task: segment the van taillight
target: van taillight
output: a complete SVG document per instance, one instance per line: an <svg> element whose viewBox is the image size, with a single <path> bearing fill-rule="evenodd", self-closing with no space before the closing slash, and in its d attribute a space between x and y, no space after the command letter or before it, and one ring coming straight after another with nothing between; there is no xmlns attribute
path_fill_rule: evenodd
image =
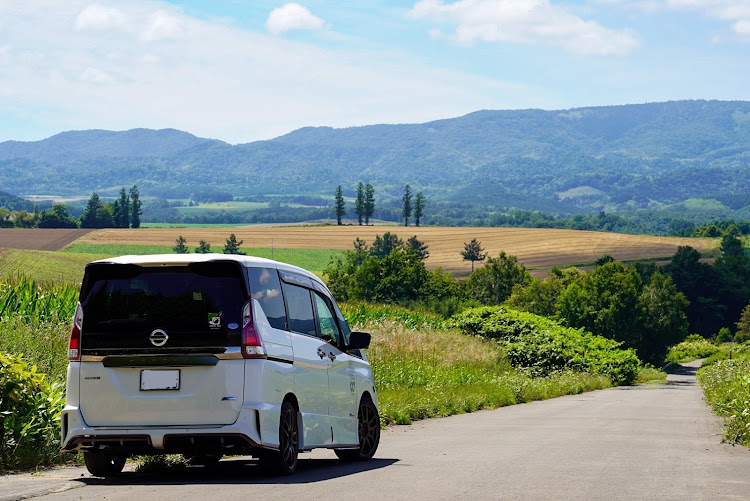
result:
<svg viewBox="0 0 750 501"><path fill-rule="evenodd" d="M73 319L73 323L71 331L71 335L69 344L68 357L70 361L79 361L81 358L81 350L80 346L81 342L81 334L83 318L83 310L80 301L77 305L75 314Z"/></svg>
<svg viewBox="0 0 750 501"><path fill-rule="evenodd" d="M266 358L266 354L257 331L254 321L252 311L252 299L243 305L242 319L243 323L242 334L242 354L244 358Z"/></svg>

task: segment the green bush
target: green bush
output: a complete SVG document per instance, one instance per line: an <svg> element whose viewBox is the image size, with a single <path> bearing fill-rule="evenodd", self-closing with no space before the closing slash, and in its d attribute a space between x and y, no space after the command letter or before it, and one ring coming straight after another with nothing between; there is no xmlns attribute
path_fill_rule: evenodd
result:
<svg viewBox="0 0 750 501"><path fill-rule="evenodd" d="M708 357L719 351L719 348L698 334L692 334L684 341L670 348L665 361L680 362L686 362Z"/></svg>
<svg viewBox="0 0 750 501"><path fill-rule="evenodd" d="M60 452L59 435L59 422L65 399L64 389L61 383L50 384L45 380L45 375L37 372L36 366L29 367L21 355L11 355L0 353L0 470L35 467L59 462L64 455Z"/></svg>
<svg viewBox="0 0 750 501"><path fill-rule="evenodd" d="M615 384L632 384L638 376L640 362L633 349L620 349L621 343L591 334L583 330L564 327L550 319L529 313L500 307L482 307L468 310L452 318L451 323L465 333L495 340L505 346L509 360L516 366L526 368L536 375L544 375L564 369L570 369L609 376Z"/></svg>
<svg viewBox="0 0 750 501"><path fill-rule="evenodd" d="M715 342L718 344L729 342L733 341L733 337L730 330L726 327L722 327L719 331L716 337Z"/></svg>
<svg viewBox="0 0 750 501"><path fill-rule="evenodd" d="M703 387L707 401L713 408L717 414L725 418L724 436L726 441L750 446L750 355L742 353L732 360L719 360L707 366L702 366L698 373L698 379Z"/></svg>

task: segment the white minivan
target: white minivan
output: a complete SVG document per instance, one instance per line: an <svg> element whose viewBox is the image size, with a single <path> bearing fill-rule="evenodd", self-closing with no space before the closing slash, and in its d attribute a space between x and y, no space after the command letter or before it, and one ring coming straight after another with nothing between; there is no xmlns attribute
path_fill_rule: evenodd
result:
<svg viewBox="0 0 750 501"><path fill-rule="evenodd" d="M362 461L372 458L380 440L378 401L371 368L363 351L370 343L370 334L351 331L329 290L315 275L300 268L270 260L238 255L208 254L125 256L90 263L86 268L70 338L66 404L61 421L62 451L83 453L88 472L96 476L118 475L130 455L180 453L194 464L213 464L226 455L253 455L270 471L288 475L296 470L298 453L317 448L332 448L341 460Z"/></svg>

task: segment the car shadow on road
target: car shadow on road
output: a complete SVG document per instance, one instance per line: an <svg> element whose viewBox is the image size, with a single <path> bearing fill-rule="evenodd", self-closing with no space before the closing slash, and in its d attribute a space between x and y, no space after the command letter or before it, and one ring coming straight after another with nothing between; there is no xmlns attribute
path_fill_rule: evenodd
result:
<svg viewBox="0 0 750 501"><path fill-rule="evenodd" d="M296 473L289 477L271 476L263 471L256 460L248 458L232 458L223 460L219 464L208 467L195 466L163 469L156 472L124 472L116 477L106 479L94 477L77 478L71 480L89 485L179 485L202 484L308 484L338 478L387 467L397 463L399 459L374 458L366 462L345 463L337 459L300 459Z"/></svg>

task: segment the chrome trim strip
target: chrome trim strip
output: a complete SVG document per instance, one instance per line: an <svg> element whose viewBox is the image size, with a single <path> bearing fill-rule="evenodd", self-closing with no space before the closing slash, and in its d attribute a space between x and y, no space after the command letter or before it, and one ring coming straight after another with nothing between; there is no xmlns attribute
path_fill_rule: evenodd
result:
<svg viewBox="0 0 750 501"><path fill-rule="evenodd" d="M243 359L242 355L238 347L236 351L232 350L224 353L204 353L174 354L164 354L112 355L103 356L93 355L81 355L81 362L103 362L105 358L114 359L129 358L133 358L137 357L142 358L170 358L199 357L213 357L219 360L228 360Z"/></svg>

